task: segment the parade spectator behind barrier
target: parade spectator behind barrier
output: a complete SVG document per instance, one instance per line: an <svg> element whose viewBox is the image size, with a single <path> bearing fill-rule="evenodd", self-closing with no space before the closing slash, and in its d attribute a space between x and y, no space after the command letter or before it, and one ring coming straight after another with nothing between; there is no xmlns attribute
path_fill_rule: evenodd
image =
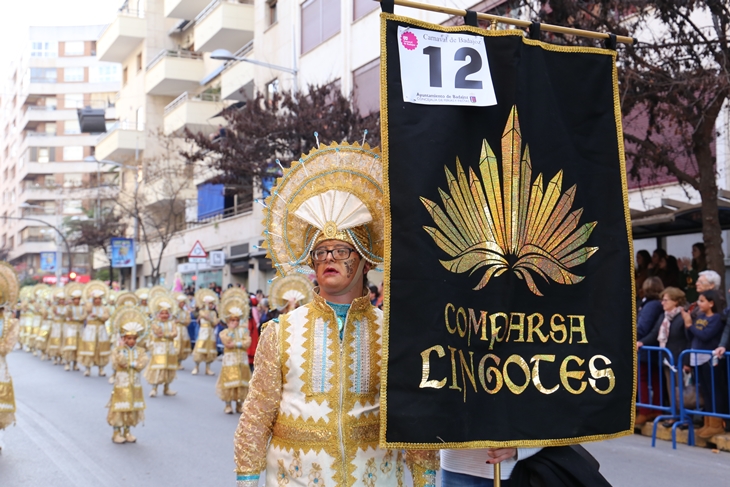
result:
<svg viewBox="0 0 730 487"><path fill-rule="evenodd" d="M649 265L649 276L656 276L662 278L664 273L664 270L661 265L662 260L666 259L667 255L666 250L658 248L652 253L651 262Z"/></svg>
<svg viewBox="0 0 730 487"><path fill-rule="evenodd" d="M665 276L662 280L664 287L679 287L681 282L680 277L680 271L677 259L673 256L669 255L659 264L664 267L665 272Z"/></svg>
<svg viewBox="0 0 730 487"><path fill-rule="evenodd" d="M696 288L697 281L700 273L707 270L705 247L703 243L697 242L692 247L692 257L690 266L683 269L681 278L682 288L686 295L687 301L691 303L696 301L699 295L699 293Z"/></svg>
<svg viewBox="0 0 730 487"><path fill-rule="evenodd" d="M635 277L636 287L638 290L638 298L640 302L644 298L643 289L643 284L650 275L650 271L649 266L652 262L650 254L645 250L640 250L636 256L636 262Z"/></svg>
<svg viewBox="0 0 730 487"><path fill-rule="evenodd" d="M730 322L730 305L723 313L723 317L725 321L723 332L718 346L713 353L717 357L718 363L717 367L715 369L715 373L719 376L718 380L722 381L724 384L728 384L727 367L725 354L730 344L730 325L727 323ZM725 420L725 430L730 432L730 421Z"/></svg>
<svg viewBox="0 0 730 487"><path fill-rule="evenodd" d="M637 317L637 337L646 338L663 313L660 296L664 290L661 280L655 276L646 278L642 287L644 295ZM659 366L652 362L650 373L648 362L648 354L639 352L638 357L639 363L639 391L638 402L660 405ZM636 426L640 426L649 421L653 420L658 414L656 410L640 406L635 421ZM655 346L659 343L655 339L654 343L643 341L643 345ZM650 385L654 394L650 395ZM637 342L637 348L641 346Z"/></svg>
<svg viewBox="0 0 730 487"><path fill-rule="evenodd" d="M718 347L724 327L719 310L720 294L714 290L708 290L700 293L697 303L698 310L697 317L693 319L689 313L682 308L682 315L688 339L691 340L690 348L700 350L713 350ZM705 410L723 414L728 414L728 398L727 381L721 381L723 374L719 373L719 362L713 366L710 354L690 354L690 366L698 366L700 392L704 400ZM704 427L697 431L696 435L701 438L708 439L717 434L725 433L722 418L704 416ZM712 391L714 386L714 404ZM714 366L714 374L711 372Z"/></svg>
<svg viewBox="0 0 730 487"><path fill-rule="evenodd" d="M655 344L663 348L667 348L675 361L675 372L665 363L663 368L667 393L674 396L678 400L678 388L681 377L678 373L681 368L676 362L679 356L689 345L685 331L684 322L681 312L682 307L686 304L685 293L674 287L668 287L661 293L661 301L663 312L648 335L640 338L637 344L637 349L644 345ZM671 373L675 374L674 390L672 390L671 379ZM653 358L658 357L653 354ZM662 361L666 358L662 356Z"/></svg>
<svg viewBox="0 0 730 487"><path fill-rule="evenodd" d="M718 309L723 309L725 305L725 301L719 292L721 284L721 278L719 274L712 270L706 270L699 273L696 285L696 288L698 295L705 291L713 290L717 291L720 301L718 304ZM693 319L695 318L698 311L696 300L689 307L689 311Z"/></svg>

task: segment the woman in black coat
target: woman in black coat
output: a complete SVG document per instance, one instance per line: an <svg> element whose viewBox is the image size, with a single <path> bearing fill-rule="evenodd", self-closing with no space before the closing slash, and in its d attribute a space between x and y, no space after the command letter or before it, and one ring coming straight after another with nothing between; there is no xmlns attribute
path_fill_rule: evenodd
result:
<svg viewBox="0 0 730 487"><path fill-rule="evenodd" d="M672 394L678 401L678 389L681 378L680 372L683 364L676 363L680 354L690 346L685 331L684 320L680 311L686 302L685 293L676 287L668 287L661 293L661 301L663 312L659 317L651 330L646 336L639 339L637 346L648 345L659 346L666 349L671 353L674 360L675 370L674 374L675 378L674 391L672 391L671 380L672 370L667 366L663 366L666 388L670 398Z"/></svg>

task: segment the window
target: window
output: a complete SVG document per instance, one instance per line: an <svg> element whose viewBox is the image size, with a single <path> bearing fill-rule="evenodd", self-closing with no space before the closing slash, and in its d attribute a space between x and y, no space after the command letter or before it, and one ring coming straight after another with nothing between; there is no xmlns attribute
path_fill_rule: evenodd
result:
<svg viewBox="0 0 730 487"><path fill-rule="evenodd" d="M64 134L79 134L81 133L79 121L77 120L67 120L65 121L64 122Z"/></svg>
<svg viewBox="0 0 730 487"><path fill-rule="evenodd" d="M42 163L47 163L52 161L51 152L51 148L38 147L37 150L37 162ZM31 147L31 158L33 158L33 152Z"/></svg>
<svg viewBox="0 0 730 487"><path fill-rule="evenodd" d="M340 32L340 20L341 6L339 0L308 0L301 6L301 36L302 54L306 53L328 39Z"/></svg>
<svg viewBox="0 0 730 487"><path fill-rule="evenodd" d="M77 188L83 185L83 173L63 173L63 188Z"/></svg>
<svg viewBox="0 0 730 487"><path fill-rule="evenodd" d="M123 68L122 77L122 85L125 86L127 85L128 79L128 68L126 67Z"/></svg>
<svg viewBox="0 0 730 487"><path fill-rule="evenodd" d="M67 146L63 148L63 157L64 161L81 161L83 158L83 146Z"/></svg>
<svg viewBox="0 0 730 487"><path fill-rule="evenodd" d="M83 212L82 200L63 200L63 214L79 214Z"/></svg>
<svg viewBox="0 0 730 487"><path fill-rule="evenodd" d="M110 64L108 65L102 65L91 67L89 69L89 82L93 83L114 82L120 81L120 73L119 66L114 64Z"/></svg>
<svg viewBox="0 0 730 487"><path fill-rule="evenodd" d="M113 107L116 93L110 92L99 92L95 93L90 93L90 104L92 108L102 108Z"/></svg>
<svg viewBox="0 0 730 487"><path fill-rule="evenodd" d="M64 44L64 56L84 56L84 50L85 46L83 41L66 41Z"/></svg>
<svg viewBox="0 0 730 487"><path fill-rule="evenodd" d="M44 42L33 41L31 44L31 57L58 57L58 43L54 41Z"/></svg>
<svg viewBox="0 0 730 487"><path fill-rule="evenodd" d="M83 108L84 106L83 94L64 94L64 108L68 109L79 108Z"/></svg>
<svg viewBox="0 0 730 487"><path fill-rule="evenodd" d="M277 0L267 0L267 15L268 27L276 23L278 19L277 14Z"/></svg>
<svg viewBox="0 0 730 487"><path fill-rule="evenodd" d="M353 22L363 17L369 13L379 8L379 3L375 1L371 0L353 0Z"/></svg>
<svg viewBox="0 0 730 487"><path fill-rule="evenodd" d="M65 67L64 70L64 82L80 82L84 81L84 67Z"/></svg>
<svg viewBox="0 0 730 487"><path fill-rule="evenodd" d="M55 122L52 123L48 122L45 125L45 133L48 135L56 135L57 131L57 126Z"/></svg>
<svg viewBox="0 0 730 487"><path fill-rule="evenodd" d="M374 112L379 112L380 92L380 60L377 59L357 69L353 73L353 89L354 103L361 116L366 116Z"/></svg>
<svg viewBox="0 0 730 487"><path fill-rule="evenodd" d="M136 59L137 67L137 71L138 73L142 71L143 67L142 53L141 52L137 54Z"/></svg>
<svg viewBox="0 0 730 487"><path fill-rule="evenodd" d="M57 79L57 70L54 68L30 68L30 83L56 83Z"/></svg>
<svg viewBox="0 0 730 487"><path fill-rule="evenodd" d="M57 98L55 97L46 97L45 100L45 105L46 109L51 110L55 110L57 106Z"/></svg>

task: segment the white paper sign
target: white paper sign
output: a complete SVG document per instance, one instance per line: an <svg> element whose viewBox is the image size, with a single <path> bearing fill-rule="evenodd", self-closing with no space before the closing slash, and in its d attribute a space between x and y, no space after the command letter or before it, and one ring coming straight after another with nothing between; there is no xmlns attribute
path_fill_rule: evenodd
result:
<svg viewBox="0 0 730 487"><path fill-rule="evenodd" d="M434 105L489 106L497 104L483 36L457 33L445 33L399 26L398 33L401 77L404 101L412 103Z"/></svg>

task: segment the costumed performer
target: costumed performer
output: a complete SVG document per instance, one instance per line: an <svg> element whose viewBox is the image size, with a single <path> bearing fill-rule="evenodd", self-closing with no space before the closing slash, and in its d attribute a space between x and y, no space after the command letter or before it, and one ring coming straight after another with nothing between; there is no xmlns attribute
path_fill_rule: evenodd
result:
<svg viewBox="0 0 730 487"><path fill-rule="evenodd" d="M103 304L103 299L107 296L109 291L105 283L98 281L87 282L84 292L84 296L88 302L86 310L87 314L86 325L83 330L78 354L80 362L85 368L84 376L90 376L92 366L97 366L100 378L106 376L104 369L109 362L111 351L111 343L106 324L111 315L109 308Z"/></svg>
<svg viewBox="0 0 730 487"><path fill-rule="evenodd" d="M163 394L167 396L173 396L177 393L168 388L175 378L178 366L177 353L174 344L174 340L178 333L176 322L170 319L173 303L170 297L166 295L156 295L150 302L150 308L157 318L151 322L150 347L152 355L151 362L145 373L145 378L153 388L150 392L150 397L156 397L158 385L163 384Z"/></svg>
<svg viewBox="0 0 730 487"><path fill-rule="evenodd" d="M2 436L5 428L15 423L15 413L16 409L12 379L9 372L5 356L13 350L18 340L19 334L19 324L12 311L12 307L17 304L19 289L19 282L13 268L5 262L0 262L0 452L3 446Z"/></svg>
<svg viewBox="0 0 730 487"><path fill-rule="evenodd" d="M249 331L246 326L240 326L241 322L249 314L249 306L247 298L232 296L223 299L221 303L221 318L228 328L220 331L219 336L224 347L221 371L216 384L216 392L219 398L225 402L224 414L233 414L231 403L236 402L236 413L242 412L242 406L247 394L251 373L249 367L247 351L251 341Z"/></svg>
<svg viewBox="0 0 730 487"><path fill-rule="evenodd" d="M192 374L197 376L199 369L200 362L205 362L205 375L216 375L210 368L210 364L216 360L218 354L214 330L219 320L217 312L218 297L211 289L201 289L195 293L195 301L202 304L201 308L198 315L199 327L198 335L193 352L193 358L195 365Z"/></svg>

